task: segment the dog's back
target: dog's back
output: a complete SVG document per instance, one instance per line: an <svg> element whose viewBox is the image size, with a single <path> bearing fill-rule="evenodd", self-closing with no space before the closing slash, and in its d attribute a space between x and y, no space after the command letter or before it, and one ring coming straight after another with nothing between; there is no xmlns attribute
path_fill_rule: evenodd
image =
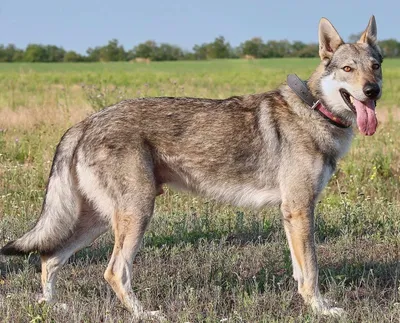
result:
<svg viewBox="0 0 400 323"><path fill-rule="evenodd" d="M39 250L42 260L43 301L52 301L55 278L61 267L74 252L88 245L112 225L115 237L114 251L104 276L125 306L137 319L151 313L145 312L131 289L131 266L153 213L155 198L162 190L161 185L166 184L239 205L259 207L269 204L280 204L293 263L293 276L298 282L298 288L305 301L318 311L325 314L339 314L341 310L329 306L319 293L317 265L314 242L313 212L318 196L334 171L337 161L348 150L353 130L347 126L343 127L335 121L339 119L356 121L362 134L371 135L376 131L375 100L380 98L381 77L379 52L376 46L376 25L373 16L358 45L347 46L327 19L320 20L320 54L322 61L308 82L310 95L318 95L319 108L325 105L325 113L319 113L306 104L292 88L285 84L268 93L218 100L186 98L149 98L124 101L96 113L69 130L59 144L54 160L41 216L35 227L21 238L0 249L3 254L24 253ZM350 56L361 64L368 73L342 74L352 72L351 66L339 67L334 62L346 62L347 56L342 58L342 53L353 53L355 48L361 53ZM361 74L369 79L362 84L358 81Z"/></svg>

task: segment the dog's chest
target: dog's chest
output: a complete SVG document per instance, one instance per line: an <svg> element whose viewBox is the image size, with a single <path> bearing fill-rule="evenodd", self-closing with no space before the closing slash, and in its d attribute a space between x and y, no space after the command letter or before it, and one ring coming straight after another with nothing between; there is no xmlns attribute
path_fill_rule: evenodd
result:
<svg viewBox="0 0 400 323"><path fill-rule="evenodd" d="M334 170L334 168L333 167L329 165L325 165L323 168L321 173L319 177L319 192L321 192L325 187L328 183L333 174Z"/></svg>

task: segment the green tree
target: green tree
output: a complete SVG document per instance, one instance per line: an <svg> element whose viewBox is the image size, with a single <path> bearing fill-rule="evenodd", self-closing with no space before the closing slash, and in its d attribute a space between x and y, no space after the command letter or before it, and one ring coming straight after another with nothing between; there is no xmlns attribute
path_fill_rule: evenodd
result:
<svg viewBox="0 0 400 323"><path fill-rule="evenodd" d="M194 57L199 60L206 59L214 59L234 57L233 51L229 43L224 40L226 39L222 36L218 36L212 43L205 43L201 45L195 45L193 48L194 53Z"/></svg>
<svg viewBox="0 0 400 323"><path fill-rule="evenodd" d="M14 44L9 44L5 47L4 45L0 45L0 62L8 62L19 61L21 60L21 56L23 53L23 51L17 48L16 47Z"/></svg>
<svg viewBox="0 0 400 323"><path fill-rule="evenodd" d="M306 58L317 57L319 56L319 48L318 44L309 44L304 47L304 48L297 52L296 57Z"/></svg>
<svg viewBox="0 0 400 323"><path fill-rule="evenodd" d="M125 61L127 58L127 54L124 49L123 46L118 44L118 40L113 39L108 42L108 44L104 46L98 46L94 48L88 48L87 53L87 61L104 61L106 62L111 61Z"/></svg>
<svg viewBox="0 0 400 323"><path fill-rule="evenodd" d="M197 60L227 58L237 58L247 54L259 58L282 57L318 57L318 44L312 43L307 44L300 41L290 42L286 40L277 41L273 40L264 43L261 38L255 37L242 43L233 49L223 36L219 36L212 42L194 46L192 51L183 51L180 47L166 43L161 43L159 46L155 41L149 40L136 46L131 50L127 52L117 39L110 40L107 45L88 48L85 55L81 55L73 51L65 51L63 48L52 45L30 44L23 50L17 48L14 44L4 45L0 45L0 62L14 62L18 61L35 62L45 62L112 61L125 61L140 57L147 58L157 61L168 61L185 59L188 60ZM400 42L395 39L388 39L378 42L385 57L400 57ZM362 33L357 33L349 36L349 42L357 42Z"/></svg>
<svg viewBox="0 0 400 323"><path fill-rule="evenodd" d="M241 55L251 55L257 58L259 58L263 57L263 54L265 50L265 45L260 37L256 37L246 41L239 46L240 50L239 51Z"/></svg>
<svg viewBox="0 0 400 323"><path fill-rule="evenodd" d="M4 45L0 45L0 62L7 62L7 60L8 62L7 57Z"/></svg>
<svg viewBox="0 0 400 323"><path fill-rule="evenodd" d="M84 61L84 57L83 57L79 54L74 51L69 51L67 52L66 52L63 59L64 59L64 62L79 62Z"/></svg>
<svg viewBox="0 0 400 323"><path fill-rule="evenodd" d="M182 59L184 55L182 49L177 46L172 45L164 43L156 47L154 54L153 60L158 61L173 61L177 60Z"/></svg>
<svg viewBox="0 0 400 323"><path fill-rule="evenodd" d="M394 39L387 39L389 40L384 40L379 42L379 45L382 50L384 57L400 57L400 42Z"/></svg>
<svg viewBox="0 0 400 323"><path fill-rule="evenodd" d="M135 47L134 48L132 52L133 54L132 56L136 58L137 57L147 58L154 59L157 49L157 45L155 41L149 40L144 43L139 44Z"/></svg>
<svg viewBox="0 0 400 323"><path fill-rule="evenodd" d="M183 51L183 55L182 60L196 60L196 58L194 52L188 51Z"/></svg>
<svg viewBox="0 0 400 323"><path fill-rule="evenodd" d="M197 60L204 60L208 58L207 51L208 53L208 46L207 44L204 44L200 45L195 45L193 48L194 54L194 58Z"/></svg>
<svg viewBox="0 0 400 323"><path fill-rule="evenodd" d="M100 60L103 61L125 61L126 59L126 53L123 47L123 46L118 44L118 40L114 39L111 39L107 45L100 48Z"/></svg>
<svg viewBox="0 0 400 323"><path fill-rule="evenodd" d="M49 45L45 48L47 52L47 61L50 62L61 62L64 60L64 56L66 52L63 48L60 48L56 46L52 45Z"/></svg>
<svg viewBox="0 0 400 323"><path fill-rule="evenodd" d="M47 62L48 60L48 53L46 49L43 45L35 44L29 44L26 49L23 58L24 61L29 62Z"/></svg>
<svg viewBox="0 0 400 323"><path fill-rule="evenodd" d="M291 45L291 56L297 57L301 51L303 51L307 46L308 45L300 41L294 41Z"/></svg>
<svg viewBox="0 0 400 323"><path fill-rule="evenodd" d="M87 60L91 62L101 61L100 60L100 47L97 47L93 48L89 47L86 52L87 54Z"/></svg>
<svg viewBox="0 0 400 323"><path fill-rule="evenodd" d="M224 37L223 36L219 36L211 43L207 46L207 58L212 58L212 59L216 58L218 59L223 58L227 58L231 57L231 47L229 43L230 42L226 42Z"/></svg>
<svg viewBox="0 0 400 323"><path fill-rule="evenodd" d="M20 49L16 49L13 53L12 62L22 62L24 59L24 51Z"/></svg>
<svg viewBox="0 0 400 323"><path fill-rule="evenodd" d="M284 57L289 56L291 51L291 46L290 44L287 40L275 41L272 40L267 42L265 47L266 49L263 57L271 58L274 57Z"/></svg>

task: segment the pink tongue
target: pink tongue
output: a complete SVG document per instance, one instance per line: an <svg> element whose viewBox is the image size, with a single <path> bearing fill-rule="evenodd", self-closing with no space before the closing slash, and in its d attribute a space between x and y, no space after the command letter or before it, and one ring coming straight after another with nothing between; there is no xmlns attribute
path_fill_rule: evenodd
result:
<svg viewBox="0 0 400 323"><path fill-rule="evenodd" d="M369 100L364 103L353 98L354 99L353 104L355 106L357 115L357 124L360 131L362 133L365 135L373 135L376 130L378 122L375 113L375 103L373 100Z"/></svg>

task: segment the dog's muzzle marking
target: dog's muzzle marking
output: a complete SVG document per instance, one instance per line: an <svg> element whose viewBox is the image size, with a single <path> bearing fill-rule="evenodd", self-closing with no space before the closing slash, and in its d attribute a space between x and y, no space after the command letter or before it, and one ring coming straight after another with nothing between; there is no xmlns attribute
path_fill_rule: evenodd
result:
<svg viewBox="0 0 400 323"><path fill-rule="evenodd" d="M300 79L297 75L293 74L289 74L287 77L287 84L297 96L305 102L311 109L319 112L321 116L322 116L331 123L336 126L342 128L347 128L351 126L351 123L335 115L327 109L325 107L320 100L316 100L309 90L305 82Z"/></svg>

